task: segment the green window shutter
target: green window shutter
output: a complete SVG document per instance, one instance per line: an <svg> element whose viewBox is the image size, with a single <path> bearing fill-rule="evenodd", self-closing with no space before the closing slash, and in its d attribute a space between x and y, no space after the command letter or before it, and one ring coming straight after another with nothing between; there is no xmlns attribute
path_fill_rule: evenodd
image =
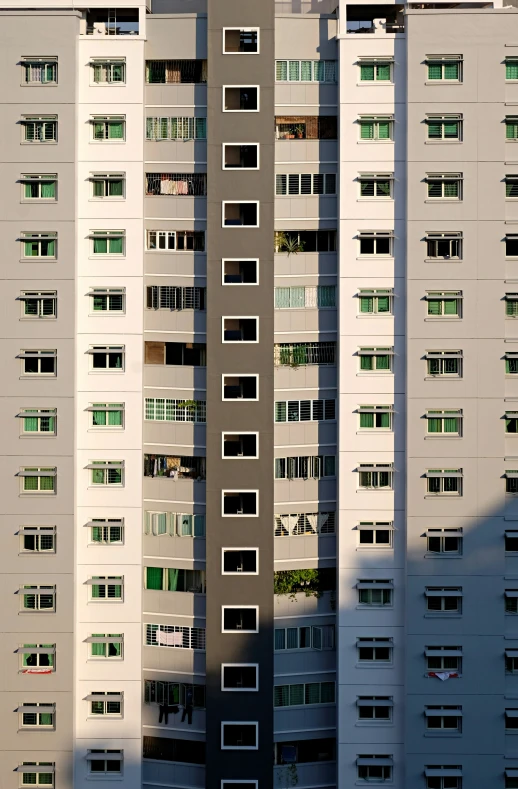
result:
<svg viewBox="0 0 518 789"><path fill-rule="evenodd" d="M112 82L122 82L123 80L124 64L114 64L112 67Z"/></svg>
<svg viewBox="0 0 518 789"><path fill-rule="evenodd" d="M108 424L112 426L122 426L122 411L112 411L108 413Z"/></svg>
<svg viewBox="0 0 518 789"><path fill-rule="evenodd" d="M92 416L93 426L106 426L106 413L108 412L102 411L92 411Z"/></svg>
<svg viewBox="0 0 518 789"><path fill-rule="evenodd" d="M506 139L516 139L518 136L518 124L512 122L506 121Z"/></svg>
<svg viewBox="0 0 518 789"><path fill-rule="evenodd" d="M453 62L451 63L444 63L444 80L459 80L459 62Z"/></svg>
<svg viewBox="0 0 518 789"><path fill-rule="evenodd" d="M390 197L390 181L376 181L376 196Z"/></svg>
<svg viewBox="0 0 518 789"><path fill-rule="evenodd" d="M452 122L444 123L444 137L447 139L457 139L459 136L459 123L456 121Z"/></svg>
<svg viewBox="0 0 518 789"><path fill-rule="evenodd" d="M290 306L293 308L304 308L305 304L305 287L290 287Z"/></svg>
<svg viewBox="0 0 518 789"><path fill-rule="evenodd" d="M98 526L94 526L93 528L92 526L92 540L95 542L102 542L103 540L103 536L104 532L103 527Z"/></svg>
<svg viewBox="0 0 518 789"><path fill-rule="evenodd" d="M444 185L444 197L459 197L459 182L453 182L449 183L445 182Z"/></svg>
<svg viewBox="0 0 518 789"><path fill-rule="evenodd" d="M91 653L92 657L106 657L106 644L100 643L91 643ZM104 637L104 634L92 634L93 637Z"/></svg>
<svg viewBox="0 0 518 789"><path fill-rule="evenodd" d="M41 187L41 197L47 199L55 199L55 184L54 180L49 182L42 182Z"/></svg>
<svg viewBox="0 0 518 789"><path fill-rule="evenodd" d="M360 130L361 128L360 137L362 139L374 139L374 123L371 121L366 121L362 120L360 123Z"/></svg>
<svg viewBox="0 0 518 789"><path fill-rule="evenodd" d="M360 64L360 81L374 81L375 70L375 66L372 64ZM378 76L379 74L379 67L378 68ZM379 76L376 78L381 79Z"/></svg>
<svg viewBox="0 0 518 789"><path fill-rule="evenodd" d="M286 401L277 401L275 404L275 422L286 422Z"/></svg>
<svg viewBox="0 0 518 789"><path fill-rule="evenodd" d="M370 413L360 413L360 428L374 428L374 414Z"/></svg>
<svg viewBox="0 0 518 789"><path fill-rule="evenodd" d="M93 181L93 197L104 197L105 193L104 181ZM94 238L94 252L96 251L95 248L96 241Z"/></svg>
<svg viewBox="0 0 518 789"><path fill-rule="evenodd" d="M108 183L108 190L109 196L116 197L123 195L123 182L121 178L121 180L113 180Z"/></svg>
<svg viewBox="0 0 518 789"><path fill-rule="evenodd" d="M361 313L373 313L373 297L360 296L360 309Z"/></svg>
<svg viewBox="0 0 518 789"><path fill-rule="evenodd" d="M103 81L103 77L104 67L102 64L98 64L94 66L94 81L95 83L99 83Z"/></svg>
<svg viewBox="0 0 518 789"><path fill-rule="evenodd" d="M289 61L289 81L300 81L300 65L299 61Z"/></svg>
<svg viewBox="0 0 518 789"><path fill-rule="evenodd" d="M305 686L305 704L316 704L320 703L320 683L316 682L317 683L307 683Z"/></svg>
<svg viewBox="0 0 518 789"><path fill-rule="evenodd" d="M276 287L275 290L275 308L288 308L290 305L290 287Z"/></svg>
<svg viewBox="0 0 518 789"><path fill-rule="evenodd" d="M109 241L109 254L122 254L123 250L123 237L118 237L116 238L111 238L107 241Z"/></svg>
<svg viewBox="0 0 518 789"><path fill-rule="evenodd" d="M442 433L442 418L427 418L428 426L428 433Z"/></svg>
<svg viewBox="0 0 518 789"><path fill-rule="evenodd" d="M54 490L54 478L52 477L40 477L40 490L44 491L49 491Z"/></svg>
<svg viewBox="0 0 518 789"><path fill-rule="evenodd" d="M318 307L336 307L336 290L335 286L317 286L317 303Z"/></svg>
<svg viewBox="0 0 518 789"><path fill-rule="evenodd" d="M360 358L360 369L362 370L369 371L374 369L373 360L374 362L374 357L370 356L362 355Z"/></svg>
<svg viewBox="0 0 518 789"><path fill-rule="evenodd" d="M52 725L53 721L53 715L50 713L40 713L39 716L39 725L45 726L49 726Z"/></svg>
<svg viewBox="0 0 518 789"><path fill-rule="evenodd" d="M24 417L24 432L38 432L38 417Z"/></svg>
<svg viewBox="0 0 518 789"><path fill-rule="evenodd" d="M442 139L442 123L433 121L435 122L428 122L428 139Z"/></svg>
<svg viewBox="0 0 518 789"><path fill-rule="evenodd" d="M378 124L378 139L390 139L390 121L379 121Z"/></svg>
<svg viewBox="0 0 518 789"><path fill-rule="evenodd" d="M434 64L433 62L428 65L428 80L442 80L442 64L438 63Z"/></svg>
<svg viewBox="0 0 518 789"><path fill-rule="evenodd" d="M506 314L509 316L516 316L518 313L518 300L514 300L508 299L506 302Z"/></svg>
<svg viewBox="0 0 518 789"><path fill-rule="evenodd" d="M390 300L388 296L378 296L377 300L378 302L378 310L377 308L378 313L386 313L390 312Z"/></svg>
<svg viewBox="0 0 518 789"><path fill-rule="evenodd" d="M93 250L94 254L106 254L108 246L108 240L105 238L94 238L93 243Z"/></svg>
<svg viewBox="0 0 518 789"><path fill-rule="evenodd" d="M444 418L444 433L458 433L458 419L455 417Z"/></svg>
<svg viewBox="0 0 518 789"><path fill-rule="evenodd" d="M325 80L325 61L319 61L313 61L314 71L314 81L320 82Z"/></svg>
<svg viewBox="0 0 518 789"><path fill-rule="evenodd" d="M55 241L53 240L48 240L46 243L46 253L44 244L42 244L42 256L54 257L55 253Z"/></svg>
<svg viewBox="0 0 518 789"><path fill-rule="evenodd" d="M274 686L274 707L282 707L289 706L289 688L288 684L283 686ZM284 632L282 631L275 631L278 632Z"/></svg>
<svg viewBox="0 0 518 789"><path fill-rule="evenodd" d="M173 568L169 568L167 575L167 591L177 591L178 587L179 569Z"/></svg>
<svg viewBox="0 0 518 789"><path fill-rule="evenodd" d="M276 61L276 81L287 81L287 61Z"/></svg>
<svg viewBox="0 0 518 789"><path fill-rule="evenodd" d="M206 139L206 118L195 118L195 139Z"/></svg>
<svg viewBox="0 0 518 789"><path fill-rule="evenodd" d="M506 80L518 80L518 61L511 61L506 63Z"/></svg>
<svg viewBox="0 0 518 789"><path fill-rule="evenodd" d="M390 81L390 64L385 64L381 65L376 65L376 81Z"/></svg>
<svg viewBox="0 0 518 789"><path fill-rule="evenodd" d="M377 418L379 422L379 427L384 428L389 428L390 426L390 413L386 412L382 412L377 414Z"/></svg>
<svg viewBox="0 0 518 789"><path fill-rule="evenodd" d="M301 62L301 81L312 81L312 62L307 60ZM315 70L315 76L316 74L316 68ZM316 80L316 75L315 78Z"/></svg>
<svg viewBox="0 0 518 789"><path fill-rule="evenodd" d="M387 356L376 356L376 370L390 370L390 358L387 354Z"/></svg>
<svg viewBox="0 0 518 789"><path fill-rule="evenodd" d="M444 315L458 315L458 303L457 299L447 299L443 301L444 307Z"/></svg>
<svg viewBox="0 0 518 789"><path fill-rule="evenodd" d="M290 706L296 706L304 704L304 684L294 684L289 686L289 700Z"/></svg>
<svg viewBox="0 0 518 789"><path fill-rule="evenodd" d="M108 139L123 139L124 125L123 120L118 122L110 122L108 125Z"/></svg>

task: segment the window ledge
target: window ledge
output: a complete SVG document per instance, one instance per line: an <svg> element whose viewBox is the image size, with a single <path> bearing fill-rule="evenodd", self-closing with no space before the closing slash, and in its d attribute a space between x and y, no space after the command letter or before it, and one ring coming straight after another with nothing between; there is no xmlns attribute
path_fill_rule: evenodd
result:
<svg viewBox="0 0 518 789"><path fill-rule="evenodd" d="M20 435L19 438L22 439L45 438L56 438L58 434L54 433L47 433L36 432L32 433L25 433Z"/></svg>
<svg viewBox="0 0 518 789"><path fill-rule="evenodd" d="M355 727L361 727L359 728L365 727L369 728L374 726L393 727L394 723L391 721L374 720L372 721L359 721L355 723Z"/></svg>
<svg viewBox="0 0 518 789"><path fill-rule="evenodd" d="M365 546L358 546L355 551L364 552L364 551L371 552L379 550L380 550L384 552L392 551L394 550L393 546L387 546L385 547L376 545L371 547Z"/></svg>
<svg viewBox="0 0 518 789"><path fill-rule="evenodd" d="M387 144L387 143L391 144L395 143L393 139L374 139L370 140L364 139L366 140L357 140L357 144L361 145L364 144Z"/></svg>
<svg viewBox="0 0 518 789"><path fill-rule="evenodd" d="M461 435L457 434L455 435L439 435L435 436L431 435L424 436L425 440L455 440L460 439L463 437Z"/></svg>
<svg viewBox="0 0 518 789"><path fill-rule="evenodd" d="M428 317L423 320L426 322L433 322L431 323L440 322L449 322L462 321L462 318L459 316L452 316L450 317L440 316L438 317Z"/></svg>
<svg viewBox="0 0 518 789"><path fill-rule="evenodd" d="M384 605L386 606L380 605L359 604L354 607L358 610L372 610L372 609L380 611L381 610L394 610L394 605Z"/></svg>
<svg viewBox="0 0 518 789"><path fill-rule="evenodd" d="M436 679L436 677L429 676L431 675L429 674L435 670L431 669L430 672L426 672L423 676L427 679ZM450 679L459 679L463 677L462 673L457 675L459 676L455 677L450 676L449 680ZM437 673L441 673L442 669L437 669ZM450 669L446 669L443 671L453 671Z"/></svg>
<svg viewBox="0 0 518 789"><path fill-rule="evenodd" d="M430 737L434 738L441 737L441 738L446 737L450 738L453 737L457 738L462 736L462 732L441 732L425 732L423 736L426 737Z"/></svg>
<svg viewBox="0 0 518 789"><path fill-rule="evenodd" d="M52 204L57 204L59 200L53 199L38 199L21 199L19 204L28 205L34 204L39 205L43 204L47 205Z"/></svg>
<svg viewBox="0 0 518 789"><path fill-rule="evenodd" d="M456 258L425 258L424 261L426 263L462 263L464 259Z"/></svg>
<svg viewBox="0 0 518 789"><path fill-rule="evenodd" d="M33 262L40 263L46 263L51 262L49 263L57 262L57 258L53 257L39 257L36 256L32 257L23 258L19 259L19 263L29 263Z"/></svg>
<svg viewBox="0 0 518 789"><path fill-rule="evenodd" d="M444 499L449 500L453 498L461 498L463 494L455 493L443 493L431 494L429 493L424 496L425 499Z"/></svg>
<svg viewBox="0 0 518 789"><path fill-rule="evenodd" d="M361 663L357 662L355 665L356 668L378 669L394 668L394 664L390 662L380 662L378 665L376 662L368 663Z"/></svg>
<svg viewBox="0 0 518 789"><path fill-rule="evenodd" d="M390 202L394 202L394 198L392 197L378 197L376 198L357 198L357 202L364 203L368 203L366 202L373 203L386 202L386 203Z"/></svg>
<svg viewBox="0 0 518 789"><path fill-rule="evenodd" d="M125 260L127 255L93 255L88 257L88 260L98 261L111 260Z"/></svg>
<svg viewBox="0 0 518 789"><path fill-rule="evenodd" d="M394 255L364 255L362 256L356 257L356 261L360 262L364 262L367 260L372 261L385 260L383 261L390 260L394 260Z"/></svg>
<svg viewBox="0 0 518 789"><path fill-rule="evenodd" d="M435 553L427 552L423 555L425 559L459 559L463 558L463 554L453 554L453 551L451 554Z"/></svg>
<svg viewBox="0 0 518 789"><path fill-rule="evenodd" d="M357 489L356 492L358 494L364 494L376 492L387 492L391 493L395 490L391 488L367 488L363 489Z"/></svg>
<svg viewBox="0 0 518 789"><path fill-rule="evenodd" d="M423 618L428 618L433 619L437 618L446 619L458 619L462 618L462 614L454 613L446 613L439 612L435 613L425 613Z"/></svg>
<svg viewBox="0 0 518 789"><path fill-rule="evenodd" d="M443 203L447 204L458 203L464 202L459 198L431 198L429 199L425 199L423 203L434 204L439 203L443 204Z"/></svg>
<svg viewBox="0 0 518 789"><path fill-rule="evenodd" d="M101 144L118 145L126 144L126 140L89 140L90 144L99 145Z"/></svg>
<svg viewBox="0 0 518 789"><path fill-rule="evenodd" d="M107 202L114 203L119 202L123 202L127 199L124 197L106 197L104 198L89 198L88 202L97 203L102 203Z"/></svg>
<svg viewBox="0 0 518 789"><path fill-rule="evenodd" d="M453 381L458 381L463 380L461 376L458 376L439 375L435 376L427 376L423 379L426 381L444 380Z"/></svg>
<svg viewBox="0 0 518 789"><path fill-rule="evenodd" d="M364 314L360 314L355 317L358 319L381 318L393 318L395 314L391 313L368 313Z"/></svg>
<svg viewBox="0 0 518 789"><path fill-rule="evenodd" d="M376 86L385 87L389 86L390 87L394 87L394 81L370 80L366 80L355 83L357 87L372 87Z"/></svg>
<svg viewBox="0 0 518 789"><path fill-rule="evenodd" d="M358 377L385 377L392 376L394 375L393 371L382 371L378 372L360 372L355 375Z"/></svg>
<svg viewBox="0 0 518 789"><path fill-rule="evenodd" d="M355 435L378 435L382 434L387 435L392 435L394 431L392 428L385 429L383 428L365 428L367 429L358 430Z"/></svg>
<svg viewBox="0 0 518 789"><path fill-rule="evenodd" d="M457 145L462 144L463 140L453 139L451 140L425 140L425 144L440 145Z"/></svg>
<svg viewBox="0 0 518 789"><path fill-rule="evenodd" d="M442 87L447 85L450 86L458 86L464 83L459 80L433 80L431 81L425 81L424 85L433 86L438 86Z"/></svg>

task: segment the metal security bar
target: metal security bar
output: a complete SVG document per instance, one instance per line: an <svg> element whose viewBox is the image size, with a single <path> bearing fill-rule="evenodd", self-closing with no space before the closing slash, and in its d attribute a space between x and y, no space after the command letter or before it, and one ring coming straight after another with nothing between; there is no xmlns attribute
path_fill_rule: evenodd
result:
<svg viewBox="0 0 518 789"><path fill-rule="evenodd" d="M326 512L279 514L274 515L274 535L277 537L310 535L323 534L335 534L335 511Z"/></svg>
<svg viewBox="0 0 518 789"><path fill-rule="evenodd" d="M146 82L149 84L177 84L186 83L188 84L207 83L207 60L192 60L150 60L146 61Z"/></svg>
<svg viewBox="0 0 518 789"><path fill-rule="evenodd" d="M158 624L145 624L145 642L146 646L165 647L172 647L196 650L205 650L206 642L205 636L206 634L205 628L160 625Z"/></svg>
<svg viewBox="0 0 518 789"><path fill-rule="evenodd" d="M206 302L206 288L194 287L154 286L149 286L147 289L147 308L151 309L186 310L184 309L197 310L204 310Z"/></svg>
<svg viewBox="0 0 518 789"><path fill-rule="evenodd" d="M205 196L207 193L207 178L206 173L146 173L146 195L151 196L164 196L168 195L185 196Z"/></svg>
<svg viewBox="0 0 518 789"><path fill-rule="evenodd" d="M146 139L151 140L172 140L179 139L183 140L206 139L206 117L146 117Z"/></svg>
<svg viewBox="0 0 518 789"><path fill-rule="evenodd" d="M283 343L274 345L274 362L275 366L284 365L295 367L302 365L332 365L336 364L336 342L310 342L308 343Z"/></svg>

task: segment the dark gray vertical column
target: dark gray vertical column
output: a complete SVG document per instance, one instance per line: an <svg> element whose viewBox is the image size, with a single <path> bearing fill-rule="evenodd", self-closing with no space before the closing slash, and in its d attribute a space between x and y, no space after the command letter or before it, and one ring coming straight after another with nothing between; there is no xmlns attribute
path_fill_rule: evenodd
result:
<svg viewBox="0 0 518 789"><path fill-rule="evenodd" d="M274 123L274 0L208 0L208 96L207 355L207 788L220 789L222 779L257 779L261 788L272 784L273 704L273 345ZM222 692L221 687L221 667L223 663L259 663L259 692ZM259 725L259 750L221 750L221 723L225 721L257 721ZM222 517L221 497L223 489L259 489L259 517ZM260 168L256 170L222 170L222 146L223 142L260 143ZM222 633L222 605L259 605L259 633ZM257 431L259 435L259 459L222 459L222 431ZM255 286L222 286L222 258L259 258L259 283ZM222 316L258 316L259 320L259 342L255 344L222 344ZM259 548L259 575L222 575L222 547ZM222 374L259 374L259 400L252 402L222 401ZM259 200L259 228L222 227L222 204L224 200ZM260 54L223 54L223 27L260 27ZM260 112L223 112L223 85L260 86Z"/></svg>

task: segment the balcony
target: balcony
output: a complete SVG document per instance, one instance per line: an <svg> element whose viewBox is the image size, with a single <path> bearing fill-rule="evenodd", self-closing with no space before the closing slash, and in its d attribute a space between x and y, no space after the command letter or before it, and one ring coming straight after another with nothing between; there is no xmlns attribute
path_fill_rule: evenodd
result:
<svg viewBox="0 0 518 789"><path fill-rule="evenodd" d="M80 24L80 34L98 37L111 36L132 36L139 35L139 14L138 9L132 8L128 9L118 8L114 9L106 8L98 8L83 12L83 17Z"/></svg>
<svg viewBox="0 0 518 789"><path fill-rule="evenodd" d="M395 5L391 6L383 5L347 5L347 11L346 32L349 34L370 34L380 36L380 35L404 33L404 24L403 5Z"/></svg>

